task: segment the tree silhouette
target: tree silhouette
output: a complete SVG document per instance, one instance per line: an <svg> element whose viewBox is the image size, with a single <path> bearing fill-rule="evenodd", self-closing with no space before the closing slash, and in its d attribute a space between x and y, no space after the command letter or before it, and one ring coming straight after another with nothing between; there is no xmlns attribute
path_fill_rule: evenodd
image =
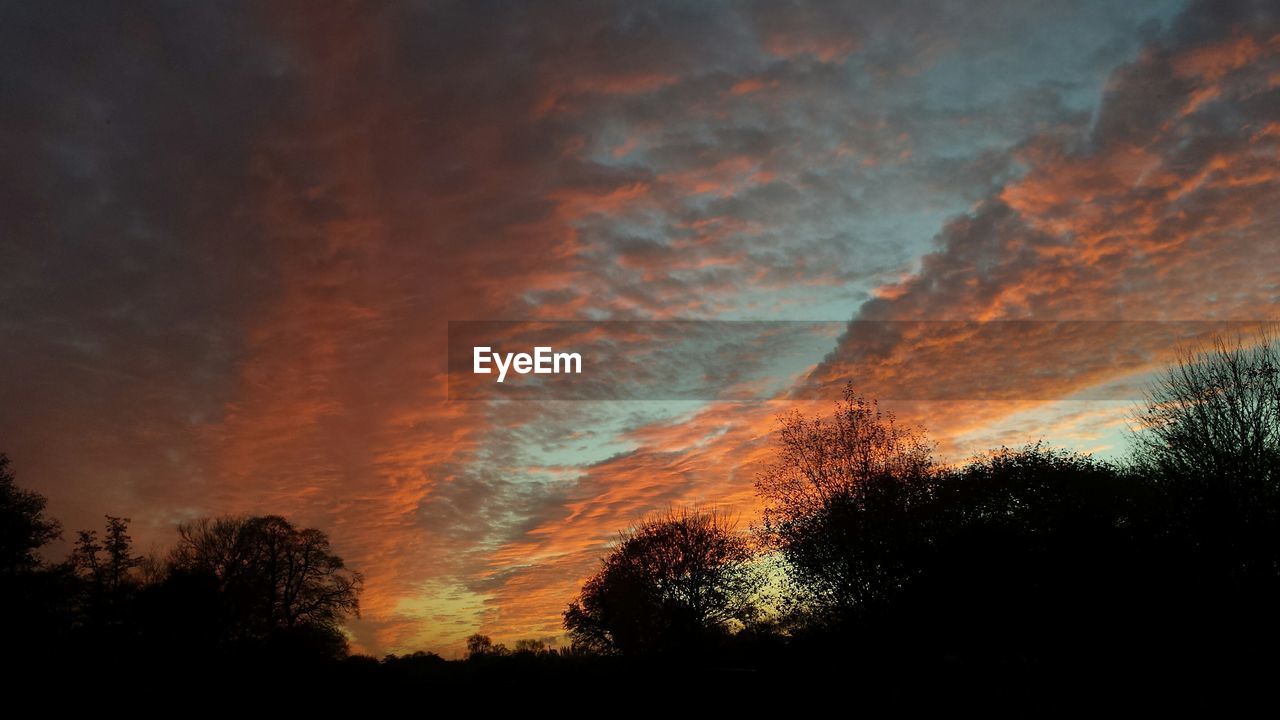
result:
<svg viewBox="0 0 1280 720"><path fill-rule="evenodd" d="M872 620L899 633L884 640L902 642L909 636L911 648L946 648L949 653L970 657L1034 658L1042 662L1087 656L1105 642L1115 657L1131 652L1148 639L1142 628L1156 626L1164 634L1170 627L1155 622L1155 617L1170 605L1151 541L1155 534L1148 515L1154 504L1141 479L1091 457L1035 445L1019 449L1001 449L939 473L928 503L913 510L914 525L894 546L907 570L892 607Z"/></svg>
<svg viewBox="0 0 1280 720"><path fill-rule="evenodd" d="M101 553L104 547L98 541L97 531L92 530L79 530L68 562L71 569L78 577L94 583L102 583Z"/></svg>
<svg viewBox="0 0 1280 720"><path fill-rule="evenodd" d="M1266 336L1257 345L1217 338L1208 351L1185 351L1149 388L1145 407L1136 415L1135 452L1138 461L1162 473L1184 478L1199 478L1218 487L1226 484L1251 496L1245 499L1256 502L1276 490L1280 453L1280 345L1273 336Z"/></svg>
<svg viewBox="0 0 1280 720"><path fill-rule="evenodd" d="M1280 622L1268 608L1280 601L1280 340L1268 332L1255 342L1217 337L1208 350L1186 351L1149 387L1146 405L1136 414L1133 443L1135 465L1160 485L1170 499L1170 535L1184 545L1183 573L1200 581L1186 591L1201 597L1203 607L1237 624L1237 631L1255 637L1280 636Z"/></svg>
<svg viewBox="0 0 1280 720"><path fill-rule="evenodd" d="M8 456L0 452L0 577L10 578L37 569L41 563L36 551L60 535L60 526L56 521L46 518L43 514L48 501L38 493L17 487Z"/></svg>
<svg viewBox="0 0 1280 720"><path fill-rule="evenodd" d="M130 572L142 565L144 559L133 555L132 539L128 532L130 519L106 515L107 522L103 540L99 542L97 532L90 530L77 531L77 538L68 563L76 575L109 593L117 592L130 583Z"/></svg>
<svg viewBox="0 0 1280 720"><path fill-rule="evenodd" d="M920 430L901 427L892 414L881 410L876 402L856 395L848 385L830 417L810 419L797 412L781 419L776 458L757 478L756 487L765 504L761 533L768 545L778 550L786 564L789 589L786 604L792 614L808 616L808 622L843 622L866 605L885 601L903 581L905 544L919 525L912 510L929 498L932 467L931 446Z"/></svg>
<svg viewBox="0 0 1280 720"><path fill-rule="evenodd" d="M169 559L174 582L210 589L217 597L217 604L226 622L226 632L233 641L253 643L293 641L331 646L332 653L346 652L340 624L351 616L358 616L362 575L347 569L342 559L331 551L327 536L317 529L299 529L280 516L208 518L179 527L179 542Z"/></svg>
<svg viewBox="0 0 1280 720"><path fill-rule="evenodd" d="M686 511L659 516L624 534L563 615L565 625L577 645L597 651L637 655L676 651L695 652L707 649L737 626L750 621L759 613L755 598L763 579L753 564L754 556L749 543L720 514Z"/></svg>
<svg viewBox="0 0 1280 720"><path fill-rule="evenodd" d="M540 655L548 651L546 643L542 640L534 638L516 640L513 652L517 654L536 655Z"/></svg>
<svg viewBox="0 0 1280 720"><path fill-rule="evenodd" d="M130 573L142 564L142 559L132 554L132 539L128 532L129 518L108 516L103 548L107 556L104 568L106 584L109 589L115 590L120 588L128 582Z"/></svg>
<svg viewBox="0 0 1280 720"><path fill-rule="evenodd" d="M132 596L140 584L132 572L142 564L142 558L133 555L132 539L128 533L129 519L107 515L105 532L101 543L95 530L82 530L77 532L77 539L65 566L70 575L80 581L76 601L80 625L93 632L118 631L128 623L127 615L130 611Z"/></svg>
<svg viewBox="0 0 1280 720"><path fill-rule="evenodd" d="M48 653L51 644L64 635L69 626L71 595L64 575L59 568L43 562L38 553L46 544L60 536L60 524L44 515L47 501L40 493L18 487L7 456L0 452L0 617L6 618L5 645L12 653Z"/></svg>
<svg viewBox="0 0 1280 720"><path fill-rule="evenodd" d="M495 644L489 636L477 633L468 637L466 642L468 659L474 659L505 656L509 654L507 647L501 643Z"/></svg>

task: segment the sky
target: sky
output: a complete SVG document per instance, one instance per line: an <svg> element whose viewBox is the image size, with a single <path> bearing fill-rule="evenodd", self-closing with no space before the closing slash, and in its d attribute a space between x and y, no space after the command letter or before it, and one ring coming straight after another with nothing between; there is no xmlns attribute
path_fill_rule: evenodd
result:
<svg viewBox="0 0 1280 720"><path fill-rule="evenodd" d="M1275 320L1280 296L1280 7L1268 2L471 2L319 3L3 2L0 14L0 448L68 530L100 526L104 514L130 517L141 548L162 553L179 522L216 513L276 513L329 532L336 551L366 576L361 618L349 626L355 650L375 654L425 649L454 657L468 634L561 640L560 614L616 534L656 510L689 504L727 509L747 527L759 513L752 482L769 455L778 415L796 407L821 411L848 381L931 434L944 461L1038 440L1118 458L1140 381L1206 328ZM744 392L615 397L450 397L450 321L573 321L633 360L641 351L610 331L673 320L763 322L769 338L733 343L730 360L751 370L716 380ZM617 370L593 378L603 388L634 378Z"/></svg>

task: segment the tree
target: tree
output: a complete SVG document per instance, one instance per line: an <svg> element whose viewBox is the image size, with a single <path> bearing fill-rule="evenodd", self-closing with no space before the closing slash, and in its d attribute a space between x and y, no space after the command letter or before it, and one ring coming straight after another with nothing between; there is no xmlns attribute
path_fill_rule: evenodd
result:
<svg viewBox="0 0 1280 720"><path fill-rule="evenodd" d="M527 639L520 639L515 642L513 653L519 655L540 655L547 652L547 644L542 640L533 638Z"/></svg>
<svg viewBox="0 0 1280 720"><path fill-rule="evenodd" d="M933 468L931 446L921 430L900 426L892 413L882 411L876 402L857 395L848 385L830 417L810 419L797 411L781 419L776 460L758 476L756 486L765 503L761 533L767 544L778 550L786 566L789 590L786 609L813 622L842 622L869 604L886 601L904 581L903 544L918 527L911 511L929 498Z"/></svg>
<svg viewBox="0 0 1280 720"><path fill-rule="evenodd" d="M73 573L78 577L96 584L102 582L102 572L100 554L104 548L98 541L97 532L92 530L79 530L68 563Z"/></svg>
<svg viewBox="0 0 1280 720"><path fill-rule="evenodd" d="M96 530L80 530L65 567L72 577L80 580L75 596L81 628L99 631L109 628L117 631L130 623L127 618L133 594L141 585L133 571L142 564L142 558L133 555L132 539L128 533L129 519L108 515L105 533L100 543Z"/></svg>
<svg viewBox="0 0 1280 720"><path fill-rule="evenodd" d="M654 518L623 534L615 548L604 558L597 573L589 579L564 614L564 623L577 646L598 651L635 655L679 651L694 652L707 649L758 615L757 595L763 581L748 540L718 513L700 513L687 510Z"/></svg>
<svg viewBox="0 0 1280 720"><path fill-rule="evenodd" d="M327 536L317 529L299 529L280 516L208 518L179 527L179 542L169 561L174 582L203 583L215 594L231 640L252 643L298 638L310 644L328 642L336 649L342 641L341 623L349 616L358 616L362 576L346 568L344 561L331 550Z"/></svg>
<svg viewBox="0 0 1280 720"><path fill-rule="evenodd" d="M1091 457L1037 444L1018 449L1000 449L939 473L928 503L912 509L913 522L893 548L902 559L904 581L889 611L877 616L874 624L891 629L885 640L915 648L938 647L953 655L1079 659L1105 642L1116 655L1131 652L1154 637L1169 635L1172 626L1153 621L1173 603L1165 574L1168 567L1153 542L1152 506L1156 504L1139 477ZM1157 624L1159 633L1143 633Z"/></svg>
<svg viewBox="0 0 1280 720"><path fill-rule="evenodd" d="M1266 333L1255 343L1217 337L1207 350L1182 352L1175 361L1148 389L1145 405L1136 413L1132 438L1135 465L1157 480L1172 498L1177 535L1184 536L1203 572L1215 573L1217 586L1242 588L1254 600L1280 594L1280 548L1275 539L1280 536L1280 340Z"/></svg>
<svg viewBox="0 0 1280 720"><path fill-rule="evenodd" d="M121 588L130 581L130 573L142 564L142 558L132 555L132 539L128 532L129 518L108 516L103 548L107 556L104 568L106 584L109 590L115 591Z"/></svg>
<svg viewBox="0 0 1280 720"><path fill-rule="evenodd" d="M47 500L39 493L18 487L7 456L0 452L0 615L7 619L5 642L11 656L18 657L27 652L37 655L49 652L51 646L69 623L70 609L63 574L58 567L45 564L39 556L39 549L60 536L60 524L44 515Z"/></svg>
<svg viewBox="0 0 1280 720"><path fill-rule="evenodd" d="M57 522L44 516L47 500L38 493L17 487L8 456L0 452L0 577L9 578L38 569L41 563L37 553L40 548L60 536L60 528Z"/></svg>
<svg viewBox="0 0 1280 720"><path fill-rule="evenodd" d="M1138 460L1153 469L1179 477L1198 478L1214 485L1226 484L1251 493L1275 492L1277 463L1280 458L1280 344L1269 335L1253 346L1219 337L1208 351L1186 351L1149 387L1145 406L1136 416L1137 431L1133 437Z"/></svg>
<svg viewBox="0 0 1280 720"><path fill-rule="evenodd" d="M72 571L81 578L90 581L105 593L116 593L131 582L130 573L143 564L143 558L132 555L132 537L127 533L130 519L107 515L107 523L103 541L99 543L96 531L86 530L79 531L69 561Z"/></svg>
<svg viewBox="0 0 1280 720"><path fill-rule="evenodd" d="M467 648L467 655L469 659L475 659L487 657L501 657L509 654L508 648L503 644L499 643L495 644L489 636L477 633L468 637L466 642Z"/></svg>

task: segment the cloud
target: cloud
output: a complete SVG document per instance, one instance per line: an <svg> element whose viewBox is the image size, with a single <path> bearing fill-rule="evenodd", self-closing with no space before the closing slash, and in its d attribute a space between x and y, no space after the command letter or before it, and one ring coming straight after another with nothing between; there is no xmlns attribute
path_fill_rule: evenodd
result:
<svg viewBox="0 0 1280 720"><path fill-rule="evenodd" d="M175 521L208 512L281 512L330 532L340 553L367 575L366 617L352 627L367 652L453 647L478 627L502 636L555 634L559 611L613 533L665 504L717 503L752 513L751 469L765 457L777 402L689 407L446 402L447 320L1146 318L1231 317L1273 304L1274 148L1274 22L1263 5L1195 6L1162 31L1169 3L1098 3L1062 10L1054 3L986 6L800 3L613 3L211 6L17 5L4 9L0 205L8 230L0 280L0 435L26 481L48 494L69 528L93 524L103 512L132 516L144 545L164 545ZM955 407L934 413L942 426L980 436L1010 408ZM862 359L846 342L812 376L835 381ZM921 338L885 338L878 357L911 358ZM1102 364L1076 377L1067 389L1107 376ZM938 359L963 338L928 338ZM944 383L949 367L920 368Z"/></svg>
<svg viewBox="0 0 1280 720"><path fill-rule="evenodd" d="M921 270L862 306L844 339L810 379L819 384L854 378L924 396L920 387L970 388L986 378L1028 399L1069 394L1165 359L1190 328L1183 320L1273 320L1279 299L1271 270L1278 258L1269 238L1277 224L1276 140L1265 132L1280 112L1280 97L1271 79L1280 67L1277 20L1260 9L1246 26L1233 11L1212 11L1196 6L1136 60L1114 73L1091 131L1085 136L1032 136L1014 152L1027 171L978 203L974 210L951 221L936 239L938 248L921 260ZM921 320L1030 321L1013 325L913 324ZM1055 321L1115 321L1079 326Z"/></svg>

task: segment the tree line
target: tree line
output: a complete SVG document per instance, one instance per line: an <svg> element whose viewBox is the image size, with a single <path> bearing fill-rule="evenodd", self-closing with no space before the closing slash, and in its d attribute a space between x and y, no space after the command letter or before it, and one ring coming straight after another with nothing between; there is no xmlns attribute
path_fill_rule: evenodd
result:
<svg viewBox="0 0 1280 720"><path fill-rule="evenodd" d="M0 596L9 649L38 662L59 664L108 655L117 666L133 663L151 665L176 656L203 666L239 662L340 659L349 653L343 623L358 612L362 578L331 550L327 536L319 530L298 527L280 516L231 516L196 520L179 525L177 544L163 557L135 555L128 518L106 516L104 530L80 530L65 561L46 562L37 555L41 547L60 536L59 523L44 516L45 498L17 486L8 458L0 453L0 533L3 537L0 571L5 586Z"/></svg>
<svg viewBox="0 0 1280 720"><path fill-rule="evenodd" d="M593 652L626 656L704 656L724 662L876 665L912 670L964 667L1109 668L1166 679L1197 669L1199 682L1214 672L1243 676L1272 667L1280 596L1280 348L1270 337L1257 345L1220 340L1210 350L1184 353L1152 386L1133 419L1129 454L1113 462L1039 444L994 451L956 466L940 464L923 429L909 427L848 386L830 416L811 418L795 412L781 420L774 460L756 479L764 513L756 526L745 530L716 512L681 511L652 518L622 535L563 615L574 643Z"/></svg>
<svg viewBox="0 0 1280 720"><path fill-rule="evenodd" d="M563 613L567 647L528 638L511 649L478 633L467 640L467 662L454 664L427 652L376 659L349 655L343 625L358 614L362 577L334 553L325 534L276 516L221 517L183 523L175 547L161 557L135 555L126 518L108 516L103 529L77 532L69 557L57 563L41 559L39 550L62 532L45 514L45 498L18 486L7 457L0 455L0 595L11 651L62 662L109 655L119 666L164 664L171 657L222 667L309 667L371 682L456 684L581 677L678 664L806 677L837 671L904 687L916 679L998 674L1067 677L1087 669L1119 675L1204 682L1209 677L1245 678L1273 671L1280 589L1280 345L1268 338L1255 345L1222 341L1207 351L1185 353L1153 383L1134 420L1128 455L1112 462L1040 444L990 452L960 464L940 464L929 436L848 387L828 416L811 417L795 412L780 419L773 460L755 479L763 515L746 528L723 513L689 508L663 512L622 533Z"/></svg>

